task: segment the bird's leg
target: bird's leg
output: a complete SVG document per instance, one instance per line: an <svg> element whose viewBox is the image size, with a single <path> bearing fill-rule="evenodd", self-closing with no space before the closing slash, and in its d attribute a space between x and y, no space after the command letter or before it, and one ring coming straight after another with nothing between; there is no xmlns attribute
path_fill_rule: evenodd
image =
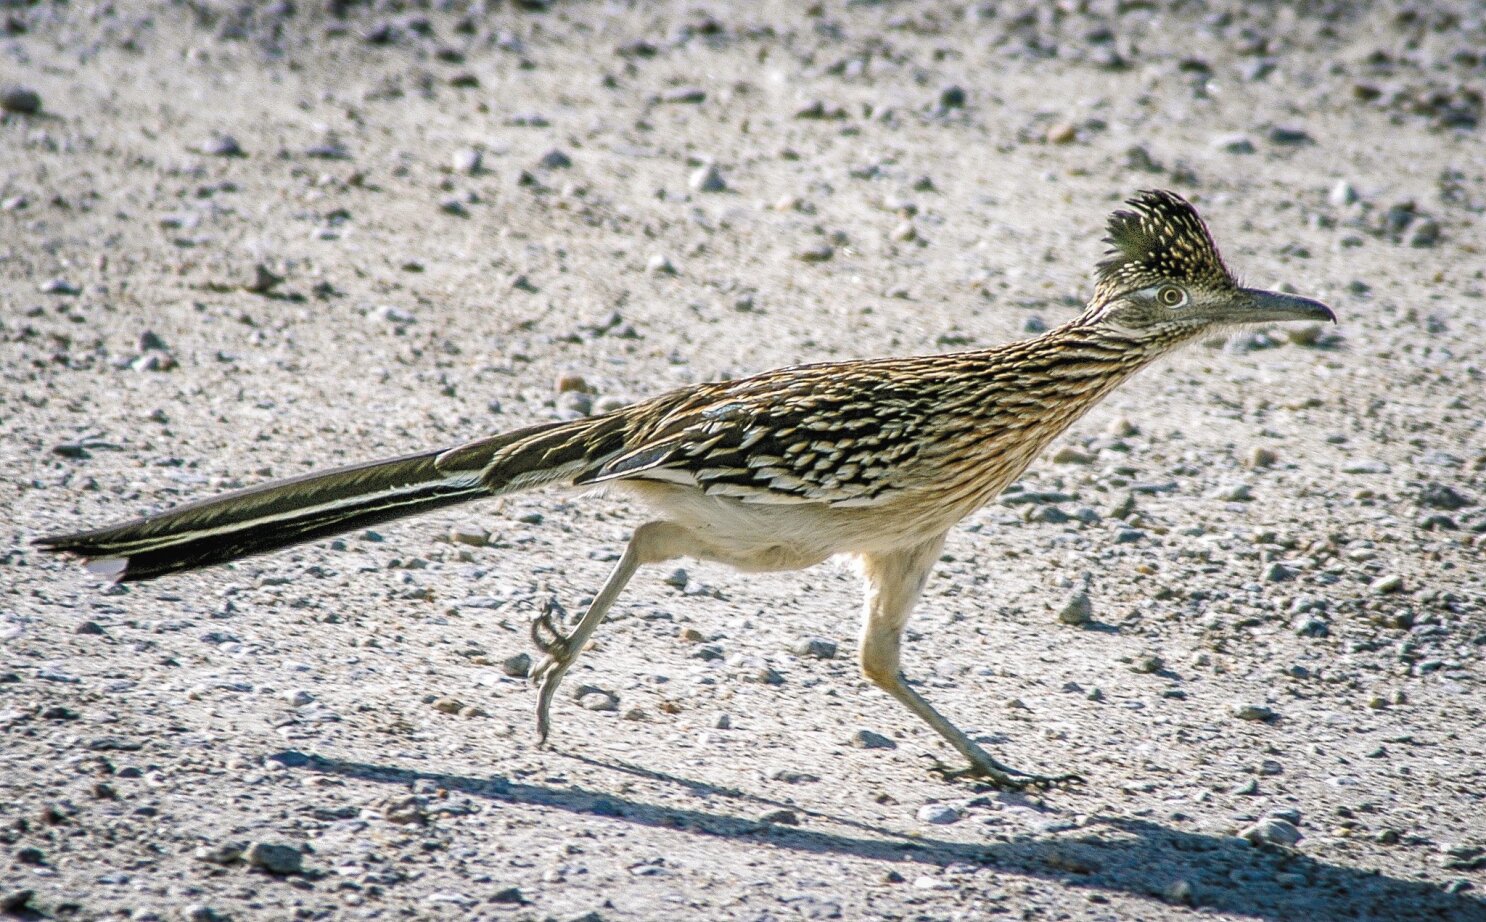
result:
<svg viewBox="0 0 1486 922"><path fill-rule="evenodd" d="M592 634L638 568L643 565L673 559L684 554L695 542L684 528L668 522L649 522L636 529L623 554L599 592L571 633L564 635L551 619L551 605L532 623L531 632L534 644L547 655L531 672L531 679L540 685L536 717L539 743L545 744L550 730L549 710L555 693L564 675L577 659Z"/></svg>
<svg viewBox="0 0 1486 922"><path fill-rule="evenodd" d="M969 776L982 778L1002 788L1014 790L1082 781L1075 774L1044 776L1018 771L995 760L908 685L900 669L901 636L911 611L943 546L944 534L919 545L887 553L861 555L862 570L866 585L863 628L860 649L862 671L869 680L898 700L942 736L971 763L967 769L945 772L949 777Z"/></svg>

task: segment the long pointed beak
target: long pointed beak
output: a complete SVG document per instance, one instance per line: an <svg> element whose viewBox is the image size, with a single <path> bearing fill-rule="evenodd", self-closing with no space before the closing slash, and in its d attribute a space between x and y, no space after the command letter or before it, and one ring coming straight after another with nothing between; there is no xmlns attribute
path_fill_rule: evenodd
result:
<svg viewBox="0 0 1486 922"><path fill-rule="evenodd" d="M1336 324L1337 318L1330 307L1318 301L1291 295L1256 289L1242 289L1248 303L1242 305L1236 313L1242 322L1302 321L1328 321Z"/></svg>

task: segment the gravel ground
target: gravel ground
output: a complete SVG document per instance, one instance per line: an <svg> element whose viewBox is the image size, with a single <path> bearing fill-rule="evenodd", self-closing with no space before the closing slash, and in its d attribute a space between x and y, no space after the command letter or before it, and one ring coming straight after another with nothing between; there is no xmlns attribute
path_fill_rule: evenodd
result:
<svg viewBox="0 0 1486 922"><path fill-rule="evenodd" d="M0 909L30 918L962 919L1486 919L1486 674L1486 375L1482 8L1469 2L1286 5L1103 3L525 3L141 2L0 4L0 499ZM1086 296L1106 213L1137 189L1156 185L1193 198L1246 281L1328 300L1339 327L1262 330L1197 346L1128 384L1054 446L1014 490L954 530L909 637L908 670L931 699L1013 766L1083 772L1087 787L1021 796L938 779L927 769L950 750L859 676L852 651L860 589L844 564L758 579L691 562L638 578L555 707L556 749L535 749L525 624L550 595L577 611L642 514L614 497L528 494L154 583L109 588L27 546L39 534L103 523L244 484L600 409L671 386L808 360L973 348L1027 335L1073 316Z"/></svg>

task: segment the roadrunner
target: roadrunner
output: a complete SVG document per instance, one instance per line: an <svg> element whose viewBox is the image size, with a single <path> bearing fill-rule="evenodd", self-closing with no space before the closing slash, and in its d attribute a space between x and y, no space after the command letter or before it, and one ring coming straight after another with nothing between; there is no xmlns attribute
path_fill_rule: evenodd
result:
<svg viewBox="0 0 1486 922"><path fill-rule="evenodd" d="M252 487L111 527L38 540L41 548L85 557L90 570L116 580L140 580L210 565L472 500L549 485L615 488L644 502L657 516L636 528L613 572L572 631L564 635L545 613L532 623L532 639L546 656L536 668L538 738L546 743L551 702L559 684L638 567L687 556L753 572L799 570L841 554L856 558L866 586L859 664L866 677L935 729L970 763L962 772L1010 789L1080 780L1073 774L1037 775L1004 766L935 709L906 679L900 668L901 635L951 527L1010 485L1049 442L1134 372L1187 342L1233 325L1279 321L1335 321L1332 310L1317 301L1240 286L1226 268L1203 221L1189 203L1169 191L1145 191L1112 215L1092 297L1079 317L1034 339L963 353L801 365L728 382L695 384L595 417L539 424L463 444Z"/></svg>

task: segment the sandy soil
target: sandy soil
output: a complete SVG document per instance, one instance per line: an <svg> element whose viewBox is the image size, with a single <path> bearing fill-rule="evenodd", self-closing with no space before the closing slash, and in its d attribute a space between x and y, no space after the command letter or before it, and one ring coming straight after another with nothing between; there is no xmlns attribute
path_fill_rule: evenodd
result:
<svg viewBox="0 0 1486 922"><path fill-rule="evenodd" d="M1471 2L1283 5L1103 3L736 3L244 4L195 1L0 5L0 83L8 84L0 130L0 384L0 902L29 918L970 919L1485 919L1486 376L1482 9ZM1011 765L1084 773L1085 788L1021 796L940 780L928 768L951 751L858 675L852 650L860 589L844 564L761 578L696 563L641 575L571 677L556 709L557 749L536 749L522 664L528 618L551 593L576 611L643 514L615 498L530 494L156 583L110 588L27 547L38 534L95 525L253 482L607 407L675 385L823 358L945 351L1015 339L1072 316L1087 295L1106 214L1137 189L1156 186L1192 197L1245 281L1327 299L1342 318L1337 329L1268 330L1195 347L1130 383L1056 445L1010 496L955 530L913 626L907 669L927 695ZM1070 626L1058 614L1086 590L1093 620ZM810 637L835 643L833 657L801 653Z"/></svg>

